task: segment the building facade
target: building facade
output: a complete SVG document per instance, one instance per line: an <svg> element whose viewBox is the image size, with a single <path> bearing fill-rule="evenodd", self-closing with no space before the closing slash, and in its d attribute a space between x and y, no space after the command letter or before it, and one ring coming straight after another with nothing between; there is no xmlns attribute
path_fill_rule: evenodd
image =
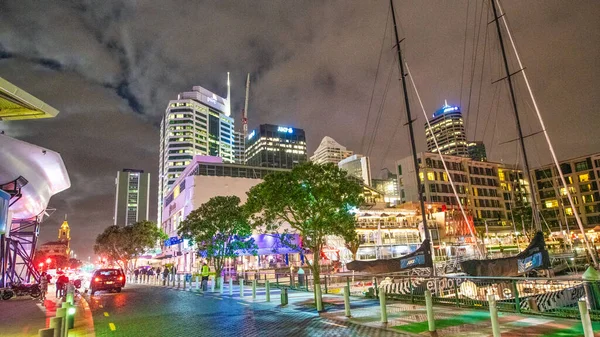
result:
<svg viewBox="0 0 600 337"><path fill-rule="evenodd" d="M472 159L476 161L487 161L487 157L485 145L482 141L469 141L467 145L468 151L468 156Z"/></svg>
<svg viewBox="0 0 600 337"><path fill-rule="evenodd" d="M314 153L310 158L311 161L320 164L328 163L332 163L337 165L340 161L352 155L352 151L347 150L346 147L342 146L331 137L326 136L322 140L319 146Z"/></svg>
<svg viewBox="0 0 600 337"><path fill-rule="evenodd" d="M234 131L234 140L233 147L234 159L234 163L242 165L246 164L245 163L245 139L243 133L244 132Z"/></svg>
<svg viewBox="0 0 600 337"><path fill-rule="evenodd" d="M58 240L45 243L39 246L39 251L42 255L49 256L58 256L69 257L70 253L70 228L65 216L64 222L61 225L58 232Z"/></svg>
<svg viewBox="0 0 600 337"><path fill-rule="evenodd" d="M123 226L130 225L136 222L149 220L149 203L150 181L150 174L146 173L142 170L124 169L118 173L115 182L116 187L115 202L114 225Z"/></svg>
<svg viewBox="0 0 600 337"><path fill-rule="evenodd" d="M234 119L230 117L230 106L229 99L221 97L200 86L194 86L190 92L184 92L179 94L176 100L170 100L161 123L160 132L160 154L159 163L158 212L160 221L163 199L179 175L191 161L194 155L217 156L223 158L224 162L234 163L235 159L234 154Z"/></svg>
<svg viewBox="0 0 600 337"><path fill-rule="evenodd" d="M291 169L295 166L307 161L306 142L305 133L303 129L267 124L263 124L251 131L247 137L245 149L246 165L257 167L265 167Z"/></svg>
<svg viewBox="0 0 600 337"><path fill-rule="evenodd" d="M253 167L223 162L222 158L202 156L196 156L176 181L171 191L165 198L162 214L161 228L170 238L169 242L180 242L175 244L164 245L162 257L175 264L180 272L197 271L198 265L197 248L187 240L179 240L178 233L178 228L181 222L194 210L214 196L238 196L243 204L247 197L246 193L254 186L262 182L265 176L274 172L287 171L283 169L260 167Z"/></svg>
<svg viewBox="0 0 600 337"><path fill-rule="evenodd" d="M397 175L391 172L386 168L382 170L379 178L372 178L372 187L375 189L384 193L384 197L386 202L394 205L404 202L400 197L399 189L398 184L398 179Z"/></svg>
<svg viewBox="0 0 600 337"><path fill-rule="evenodd" d="M355 154L342 160L338 163L338 167L348 172L348 175L361 179L364 184L371 186L372 182L371 170L369 157L364 156L357 154Z"/></svg>
<svg viewBox="0 0 600 337"><path fill-rule="evenodd" d="M600 153L564 160L559 163L566 180L569 191L584 226L593 227L600 224L600 193L598 187L600 183ZM566 189L564 188L555 165L546 165L531 171L535 181L534 185L539 207L545 220L555 229L568 223L571 229L578 229L575 217L574 211L569 202Z"/></svg>
<svg viewBox="0 0 600 337"><path fill-rule="evenodd" d="M423 187L425 201L443 203L454 209L458 209L459 205L450 182L450 177L456 188L456 191L462 205L474 219L475 224L489 223L493 225L505 226L510 225L511 216L510 212L518 196L529 200L529 186L524 182L521 171L498 163L476 161L466 157L443 155L450 176L446 173L438 153L418 153L418 159L420 167L420 175L419 179ZM397 161L398 176L400 195L408 201L418 201L418 190L412 156Z"/></svg>
<svg viewBox="0 0 600 337"><path fill-rule="evenodd" d="M425 131L427 146L427 151L433 153L437 152L434 135L439 147L439 151L443 154L458 156L468 156L469 154L464 124L460 108L456 106L449 106L446 101L445 105L435 112L432 119L429 122L431 126L431 131L426 122L425 127Z"/></svg>

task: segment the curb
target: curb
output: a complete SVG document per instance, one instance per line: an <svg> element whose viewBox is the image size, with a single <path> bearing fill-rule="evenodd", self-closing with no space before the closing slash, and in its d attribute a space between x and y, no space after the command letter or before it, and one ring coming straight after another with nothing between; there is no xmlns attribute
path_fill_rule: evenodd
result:
<svg viewBox="0 0 600 337"><path fill-rule="evenodd" d="M95 331L93 317L91 310L87 301L81 294L78 301L79 307L83 309L83 312L77 311L75 318L76 326L69 332L69 336L85 336L94 337L96 336Z"/></svg>

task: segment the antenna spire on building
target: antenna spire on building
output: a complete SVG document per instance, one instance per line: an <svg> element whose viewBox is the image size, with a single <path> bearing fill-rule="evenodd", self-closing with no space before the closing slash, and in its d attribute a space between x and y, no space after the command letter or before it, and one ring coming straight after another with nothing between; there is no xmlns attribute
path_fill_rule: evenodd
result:
<svg viewBox="0 0 600 337"><path fill-rule="evenodd" d="M227 93L226 110L225 112L226 116L230 116L231 114L231 106L230 99L231 101L230 92L230 74L231 73L227 72Z"/></svg>

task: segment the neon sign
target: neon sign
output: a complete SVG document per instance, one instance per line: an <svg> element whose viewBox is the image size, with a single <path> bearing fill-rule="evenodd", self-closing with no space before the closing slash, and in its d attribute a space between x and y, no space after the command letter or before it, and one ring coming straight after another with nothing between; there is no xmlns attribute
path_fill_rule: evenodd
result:
<svg viewBox="0 0 600 337"><path fill-rule="evenodd" d="M453 107L448 107L444 108L443 112L446 113L444 112L458 111L459 109L459 108L455 106Z"/></svg>
<svg viewBox="0 0 600 337"><path fill-rule="evenodd" d="M255 135L255 131L253 130L248 137L248 140L252 139Z"/></svg>
<svg viewBox="0 0 600 337"><path fill-rule="evenodd" d="M279 131L277 132L292 133L293 133L293 129L290 127L285 127L279 126L277 130Z"/></svg>

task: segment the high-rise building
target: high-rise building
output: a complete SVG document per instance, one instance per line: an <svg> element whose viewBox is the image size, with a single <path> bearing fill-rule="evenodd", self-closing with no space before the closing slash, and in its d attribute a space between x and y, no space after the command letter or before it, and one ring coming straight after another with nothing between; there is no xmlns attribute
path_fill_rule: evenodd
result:
<svg viewBox="0 0 600 337"><path fill-rule="evenodd" d="M130 225L137 222L149 220L149 201L150 179L150 174L146 173L142 170L124 169L118 173L115 181L116 187L115 202L114 225L123 226Z"/></svg>
<svg viewBox="0 0 600 337"><path fill-rule="evenodd" d="M297 165L307 161L306 142L305 133L303 129L267 124L263 124L251 131L247 137L245 151L246 165L258 167L286 168L290 169Z"/></svg>
<svg viewBox="0 0 600 337"><path fill-rule="evenodd" d="M425 127L425 132L428 152L437 152L436 145L434 139L434 134L439 147L440 152L443 154L459 156L467 156L469 155L464 125L462 115L459 107L455 106L449 106L446 101L445 105L434 113L432 118L429 122L431 126L431 131L426 122Z"/></svg>
<svg viewBox="0 0 600 337"><path fill-rule="evenodd" d="M482 141L469 141L467 145L469 157L474 160L477 161L487 161L487 157L485 145Z"/></svg>
<svg viewBox="0 0 600 337"><path fill-rule="evenodd" d="M234 159L234 163L242 165L246 164L245 163L245 141L243 133L244 132L234 131L234 141L233 145Z"/></svg>
<svg viewBox="0 0 600 337"><path fill-rule="evenodd" d="M398 179L397 175L392 173L385 167L381 172L379 178L372 178L371 180L373 188L383 193L384 195L384 200L389 203L394 205L404 202L400 199L400 195L398 185Z"/></svg>
<svg viewBox="0 0 600 337"><path fill-rule="evenodd" d="M529 186L522 180L522 171L507 166L499 163L475 161L467 157L443 155L450 177L448 177L438 153L418 153L418 159L420 167L420 180L423 190L424 202L440 202L458 210L458 203L450 182L451 177L454 184L461 203L468 212L472 214L476 224L481 224L485 221L493 225L509 225L512 218L510 213L516 198L525 198L524 203L530 200ZM412 156L397 161L398 177L401 199L408 201L419 201Z"/></svg>
<svg viewBox="0 0 600 337"><path fill-rule="evenodd" d="M314 155L310 157L310 160L316 163L320 164L327 163L331 163L338 164L342 160L352 155L352 151L347 150L346 147L342 146L331 137L326 136L322 140L318 148L315 150Z"/></svg>
<svg viewBox="0 0 600 337"><path fill-rule="evenodd" d="M338 167L348 172L348 175L353 176L361 180L366 185L371 186L371 173L370 162L369 157L363 156L359 154L355 154L351 156L344 159L338 163Z"/></svg>
<svg viewBox="0 0 600 337"><path fill-rule="evenodd" d="M228 80L228 98L221 97L200 86L194 86L190 92L184 92L179 94L176 100L170 100L161 123L160 134L160 147L158 201L158 219L161 220L162 200L180 174L191 161L194 155L219 156L225 162L234 163L234 120L230 115L229 88L229 77Z"/></svg>
<svg viewBox="0 0 600 337"><path fill-rule="evenodd" d="M575 205L584 226L593 227L600 224L600 152L595 154L563 160L559 163ZM557 168L553 164L543 166L532 171L535 180L534 187L541 212L546 222L555 229L562 227L565 231L567 222L571 230L578 229L573 208L572 208L568 199L567 192L562 183Z"/></svg>

